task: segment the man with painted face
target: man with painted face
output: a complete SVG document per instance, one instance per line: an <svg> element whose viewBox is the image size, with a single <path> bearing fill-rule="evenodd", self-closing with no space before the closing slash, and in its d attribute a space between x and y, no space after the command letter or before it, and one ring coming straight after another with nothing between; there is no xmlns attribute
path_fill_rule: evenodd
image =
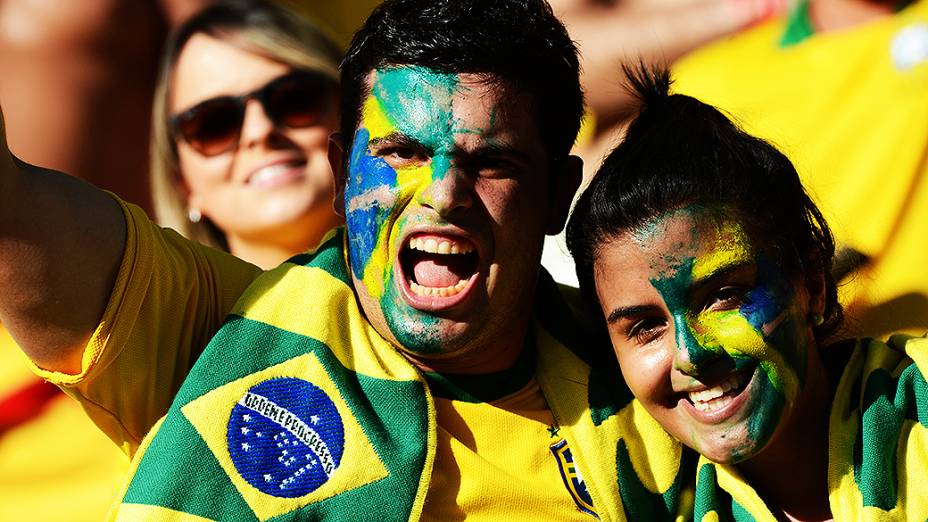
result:
<svg viewBox="0 0 928 522"><path fill-rule="evenodd" d="M467 517L480 520L624 520L623 502L656 517L676 513L680 499L682 450L622 388L617 390L612 370L592 363L590 343L554 284L538 266L543 236L561 229L580 176L580 160L568 155L583 113L576 49L544 0L392 0L377 9L356 36L343 65L343 132L332 140L330 158L341 192L336 199L348 225L329 234L314 252L298 256L268 273L153 226L139 209L58 174L18 164L4 149L0 186L0 314L40 374L78 399L97 423L134 458L133 473L115 515L121 519L163 519L189 515L216 520L318 519L445 520ZM241 146L273 148L281 138L270 126L264 136ZM264 100L247 99L246 110L264 110Z"/></svg>

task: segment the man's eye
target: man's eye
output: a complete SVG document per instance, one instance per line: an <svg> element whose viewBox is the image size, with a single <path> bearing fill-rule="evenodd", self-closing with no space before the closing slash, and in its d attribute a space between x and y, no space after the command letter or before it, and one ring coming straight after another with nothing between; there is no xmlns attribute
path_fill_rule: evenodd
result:
<svg viewBox="0 0 928 522"><path fill-rule="evenodd" d="M660 336L666 326L666 322L663 318L652 317L640 320L633 324L629 329L627 335L629 339L632 339L639 344L645 344L654 340Z"/></svg>
<svg viewBox="0 0 928 522"><path fill-rule="evenodd" d="M516 168L513 163L504 159L496 158L481 158L475 165L477 173L482 177L491 178L509 177L514 173Z"/></svg>
<svg viewBox="0 0 928 522"><path fill-rule="evenodd" d="M706 304L705 308L709 310L729 310L738 308L745 303L746 291L743 287L729 286L723 287L714 292L709 298Z"/></svg>
<svg viewBox="0 0 928 522"><path fill-rule="evenodd" d="M428 155L423 151L414 147L402 146L391 146L378 149L374 151L374 154L384 159L389 165L395 169L407 167L412 167L427 164L429 161Z"/></svg>
<svg viewBox="0 0 928 522"><path fill-rule="evenodd" d="M390 151L390 154L399 158L408 160L416 157L418 152L413 149L409 148L395 148Z"/></svg>

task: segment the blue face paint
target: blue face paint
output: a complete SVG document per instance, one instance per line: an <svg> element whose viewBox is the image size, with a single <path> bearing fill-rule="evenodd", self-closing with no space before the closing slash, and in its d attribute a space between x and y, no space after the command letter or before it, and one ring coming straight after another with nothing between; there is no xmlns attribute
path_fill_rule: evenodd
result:
<svg viewBox="0 0 928 522"><path fill-rule="evenodd" d="M725 429L734 430L726 437L731 458L738 460L750 456L767 443L776 431L785 408L796 400L806 374L808 341L803 339L804 317L797 307L797 295L790 280L779 267L755 248L751 240L737 222L726 219L705 227L705 209L689 208L673 212L637 229L632 236L641 246L660 239L671 222L685 223L679 244L672 242L655 253L650 269L650 281L665 303L673 323L676 350L683 353L688 364L680 363L680 369L697 380L718 378L719 370L736 373L757 368L744 410L748 413L742 419L746 435L740 446L737 423ZM719 274L738 267L742 270L757 269L752 281L723 279L718 282L719 287L744 288L740 296L735 289L718 295L712 286L704 303L696 289Z"/></svg>

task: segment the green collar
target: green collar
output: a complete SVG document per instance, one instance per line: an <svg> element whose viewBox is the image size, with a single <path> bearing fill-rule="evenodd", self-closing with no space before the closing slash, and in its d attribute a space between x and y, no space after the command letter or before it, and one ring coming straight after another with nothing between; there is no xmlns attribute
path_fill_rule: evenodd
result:
<svg viewBox="0 0 928 522"><path fill-rule="evenodd" d="M810 15L810 0L801 0L794 10L790 13L786 21L786 26L779 43L780 47L784 48L799 44L816 33L815 28ZM894 7L894 12L898 12L909 6L915 0L899 0Z"/></svg>
<svg viewBox="0 0 928 522"><path fill-rule="evenodd" d="M535 370L535 350L533 338L530 333L524 345L523 349L516 362L512 367L501 371L487 374L442 374L435 372L423 372L433 394L438 397L472 403L491 402L511 394L521 389L531 380Z"/></svg>

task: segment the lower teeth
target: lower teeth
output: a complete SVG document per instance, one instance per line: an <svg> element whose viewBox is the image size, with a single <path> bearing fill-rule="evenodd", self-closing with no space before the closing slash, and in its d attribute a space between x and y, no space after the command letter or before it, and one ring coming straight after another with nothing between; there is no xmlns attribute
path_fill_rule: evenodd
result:
<svg viewBox="0 0 928 522"><path fill-rule="evenodd" d="M446 287L429 287L420 285L410 280L409 285L412 292L419 296L426 297L448 297L453 296L461 292L467 286L467 280L460 280L457 284Z"/></svg>

